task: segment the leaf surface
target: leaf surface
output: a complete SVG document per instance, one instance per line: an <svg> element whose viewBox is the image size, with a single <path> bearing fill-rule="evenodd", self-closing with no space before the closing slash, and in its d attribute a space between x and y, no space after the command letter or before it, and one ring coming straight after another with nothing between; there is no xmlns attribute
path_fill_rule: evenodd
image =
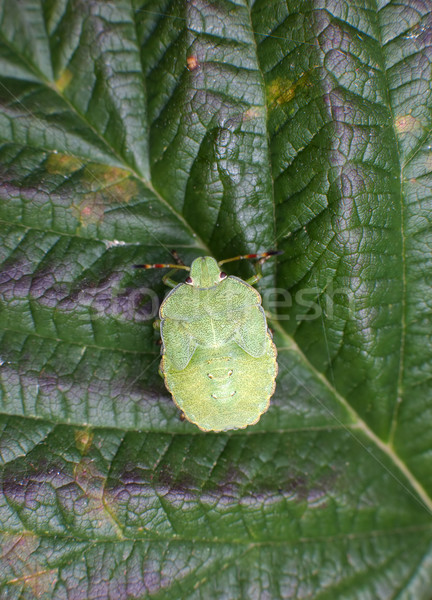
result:
<svg viewBox="0 0 432 600"><path fill-rule="evenodd" d="M432 583L432 412L431 391L432 337L430 287L432 8L432 2L256 2L156 1L74 2L66 0L0 2L0 478L0 597L19 599L128 600L132 598L367 599L429 600ZM266 263L259 287L278 349L279 377L270 408L257 425L234 433L206 434L181 419L157 372L160 352L152 322L165 291L159 271L133 271L133 264L169 262L174 247L187 265L200 254L222 258L279 247L285 254ZM245 278L253 273L251 265L236 262L226 270Z"/></svg>

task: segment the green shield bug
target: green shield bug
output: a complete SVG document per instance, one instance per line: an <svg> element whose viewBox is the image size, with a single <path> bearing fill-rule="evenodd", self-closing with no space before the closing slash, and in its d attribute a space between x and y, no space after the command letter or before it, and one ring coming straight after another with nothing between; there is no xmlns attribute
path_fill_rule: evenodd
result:
<svg viewBox="0 0 432 600"><path fill-rule="evenodd" d="M138 268L160 268L183 269L191 272L183 284L171 280L169 272L163 279L166 284L173 288L162 302L159 313L162 344L162 356L160 368L165 384L175 403L189 421L195 424L203 431L222 431L241 428L257 423L260 417L269 407L270 398L275 391L275 381L278 369L276 360L277 352L267 325L260 294L252 286L261 276L259 272L246 281L234 276L229 276L220 269L222 264L236 260L257 258L259 266L270 257L282 252L272 251L259 254L244 255L218 262L213 258L208 256L195 259L190 268L182 264L152 264L134 265Z"/></svg>

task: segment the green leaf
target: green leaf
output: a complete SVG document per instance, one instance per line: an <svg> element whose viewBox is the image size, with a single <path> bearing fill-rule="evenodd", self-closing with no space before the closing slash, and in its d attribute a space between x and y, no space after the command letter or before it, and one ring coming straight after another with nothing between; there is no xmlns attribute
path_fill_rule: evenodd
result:
<svg viewBox="0 0 432 600"><path fill-rule="evenodd" d="M0 598L13 599L125 600L147 598L344 599L429 600L432 583L432 327L431 323L432 95L432 3L428 0L409 2L215 2L175 0L144 1L1 0L0 5L0 461ZM235 432L208 435L181 419L157 372L160 352L152 322L165 291L159 271L134 272L133 264L169 261L174 247L187 265L200 254L224 258L278 247L285 254L266 263L259 286L279 350L277 387L270 408L257 425ZM229 271L244 277L253 272L250 264L232 263Z"/></svg>

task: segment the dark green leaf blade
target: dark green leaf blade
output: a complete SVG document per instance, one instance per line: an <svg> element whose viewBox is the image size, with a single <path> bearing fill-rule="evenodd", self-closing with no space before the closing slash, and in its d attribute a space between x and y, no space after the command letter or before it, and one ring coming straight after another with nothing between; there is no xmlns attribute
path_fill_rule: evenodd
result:
<svg viewBox="0 0 432 600"><path fill-rule="evenodd" d="M19 599L262 598L388 598L429 600L431 585L431 528L430 260L431 3L389 4L327 3L324 9L307 3L171 1L70 2L25 0L17 4L0 3L0 481L0 597ZM186 264L202 253L221 258L280 246L286 253L265 264L260 289L278 348L279 376L271 407L257 425L235 433L205 434L182 420L157 373L159 349L152 322L164 291L160 271L134 271L133 264L168 261L174 247ZM232 264L229 271L244 276L252 269Z"/></svg>
<svg viewBox="0 0 432 600"><path fill-rule="evenodd" d="M309 13L282 16L277 35L289 38L300 28L306 29L307 37L302 41L288 42L289 51L284 59L273 65L270 61L281 44L280 37L265 37L259 47L266 76L270 104L269 125L274 159L275 199L278 209L278 239L286 250L280 281L287 281L293 300L287 328L313 363L337 388L381 437L389 436L391 417L397 398L397 376L400 359L403 284L402 280L401 197L399 181L399 162L378 29L379 24L371 13L355 12L356 19L354 23L340 15L318 10ZM288 152L281 151L290 130L295 132ZM329 318L315 318L316 304ZM295 55L302 58L293 62Z"/></svg>
<svg viewBox="0 0 432 600"><path fill-rule="evenodd" d="M152 176L155 187L187 220L218 256L222 257L242 252L247 248L254 252L257 243L264 244L263 249L270 248L274 238L274 212L266 127L265 93L247 4L213 3L186 3L168 4L165 11L145 7L137 12L139 38L142 46L142 61L148 84Z"/></svg>

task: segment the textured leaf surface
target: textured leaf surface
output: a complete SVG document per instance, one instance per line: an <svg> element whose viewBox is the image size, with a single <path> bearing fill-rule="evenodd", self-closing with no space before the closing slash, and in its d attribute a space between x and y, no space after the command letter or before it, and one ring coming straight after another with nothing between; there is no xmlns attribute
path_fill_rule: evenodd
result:
<svg viewBox="0 0 432 600"><path fill-rule="evenodd" d="M10 599L124 600L145 598L350 599L429 600L432 587L432 418L431 231L432 187L431 119L432 1L393 2L277 2L135 1L1 0L0 5L0 400L0 542L0 597ZM266 265L260 287L279 351L279 382L270 408L256 426L229 434L205 434L180 418L158 375L159 349L151 320L164 293L160 271L135 272L132 264L168 261L173 247L188 265L196 256L210 254L218 259L278 247L285 253ZM234 263L229 271L246 277L251 266Z"/></svg>

